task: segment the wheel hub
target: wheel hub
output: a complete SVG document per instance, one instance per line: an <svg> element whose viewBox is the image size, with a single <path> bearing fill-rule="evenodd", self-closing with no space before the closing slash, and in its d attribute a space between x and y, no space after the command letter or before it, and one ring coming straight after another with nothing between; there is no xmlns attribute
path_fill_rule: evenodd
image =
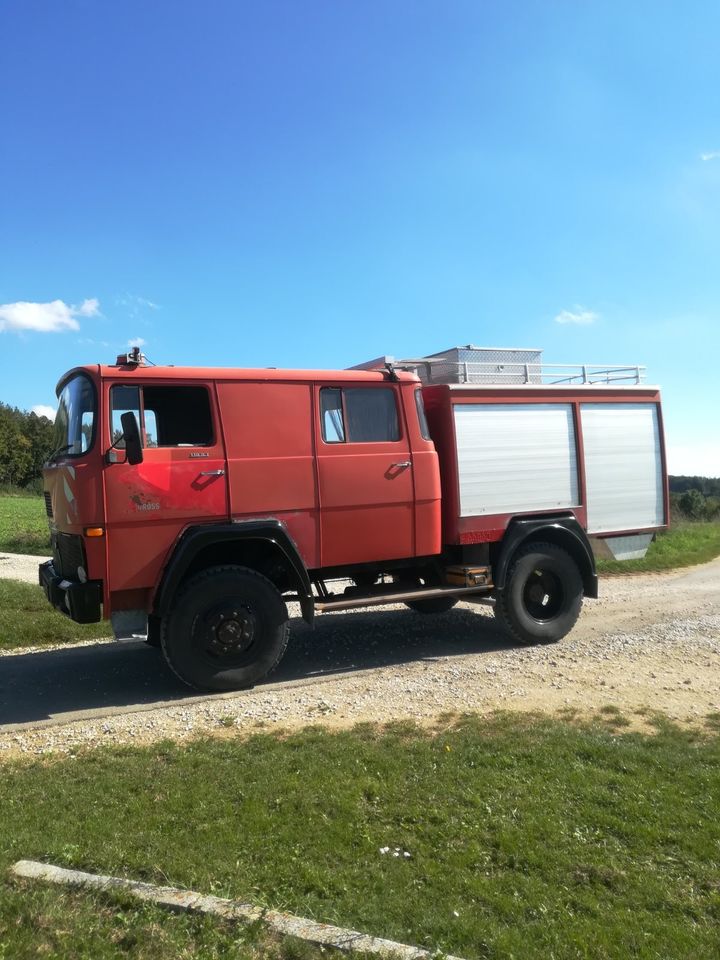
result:
<svg viewBox="0 0 720 960"><path fill-rule="evenodd" d="M559 613L562 607L564 594L560 579L550 570L539 568L532 571L527 580L523 592L523 600L525 608L529 615L539 621L546 621L551 619Z"/></svg>
<svg viewBox="0 0 720 960"><path fill-rule="evenodd" d="M251 610L240 606L213 611L206 621L206 650L215 656L226 657L234 657L247 651L252 645L255 638L256 626L256 620Z"/></svg>

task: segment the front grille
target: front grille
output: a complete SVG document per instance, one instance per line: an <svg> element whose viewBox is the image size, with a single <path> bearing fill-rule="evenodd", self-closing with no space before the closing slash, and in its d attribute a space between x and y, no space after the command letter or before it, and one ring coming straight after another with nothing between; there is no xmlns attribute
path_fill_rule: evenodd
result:
<svg viewBox="0 0 720 960"><path fill-rule="evenodd" d="M52 521L53 516L52 507L52 498L46 489L45 494L45 512Z"/></svg>
<svg viewBox="0 0 720 960"><path fill-rule="evenodd" d="M55 538L53 559L56 572L62 577L74 580L78 579L77 571L79 566L86 567L83 541L81 537L77 535L59 533Z"/></svg>

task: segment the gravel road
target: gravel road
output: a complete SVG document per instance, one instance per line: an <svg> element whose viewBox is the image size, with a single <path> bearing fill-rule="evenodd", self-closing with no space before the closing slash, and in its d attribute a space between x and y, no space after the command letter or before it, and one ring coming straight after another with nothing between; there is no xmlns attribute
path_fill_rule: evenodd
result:
<svg viewBox="0 0 720 960"><path fill-rule="evenodd" d="M0 552L0 578L14 579L34 584L38 583L38 565L50 557L6 553Z"/></svg>
<svg viewBox="0 0 720 960"><path fill-rule="evenodd" d="M295 619L289 651L273 678L249 692L198 697L180 687L165 669L157 652L142 644L107 643L0 654L0 757L74 750L103 743L146 743L169 737L181 739L203 734L231 735L263 728L293 729L309 724L343 726L365 721L413 719L425 724L444 712L512 710L549 712L573 710L584 717L614 705L636 726L643 726L647 714L657 710L681 722L697 722L720 709L720 559L682 572L605 579L601 584L601 600L587 601L577 628L556 646L516 648L499 632L490 609L463 603L447 614L425 617L398 606L320 616L314 632Z"/></svg>

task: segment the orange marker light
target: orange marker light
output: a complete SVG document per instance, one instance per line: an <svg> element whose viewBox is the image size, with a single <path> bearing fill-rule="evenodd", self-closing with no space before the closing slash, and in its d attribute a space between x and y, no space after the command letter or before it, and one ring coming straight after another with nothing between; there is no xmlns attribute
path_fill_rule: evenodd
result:
<svg viewBox="0 0 720 960"><path fill-rule="evenodd" d="M84 532L85 536L90 537L102 537L104 534L104 527L85 527Z"/></svg>

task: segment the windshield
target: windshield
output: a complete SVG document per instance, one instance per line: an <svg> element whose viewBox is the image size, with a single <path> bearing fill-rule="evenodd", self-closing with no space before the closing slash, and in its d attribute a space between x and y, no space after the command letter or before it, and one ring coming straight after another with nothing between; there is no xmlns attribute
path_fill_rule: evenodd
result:
<svg viewBox="0 0 720 960"><path fill-rule="evenodd" d="M95 392L91 381L83 375L78 375L66 384L59 395L59 403L55 423L55 450L53 456L63 454L71 456L78 456L88 451L92 445L94 432L95 410Z"/></svg>

